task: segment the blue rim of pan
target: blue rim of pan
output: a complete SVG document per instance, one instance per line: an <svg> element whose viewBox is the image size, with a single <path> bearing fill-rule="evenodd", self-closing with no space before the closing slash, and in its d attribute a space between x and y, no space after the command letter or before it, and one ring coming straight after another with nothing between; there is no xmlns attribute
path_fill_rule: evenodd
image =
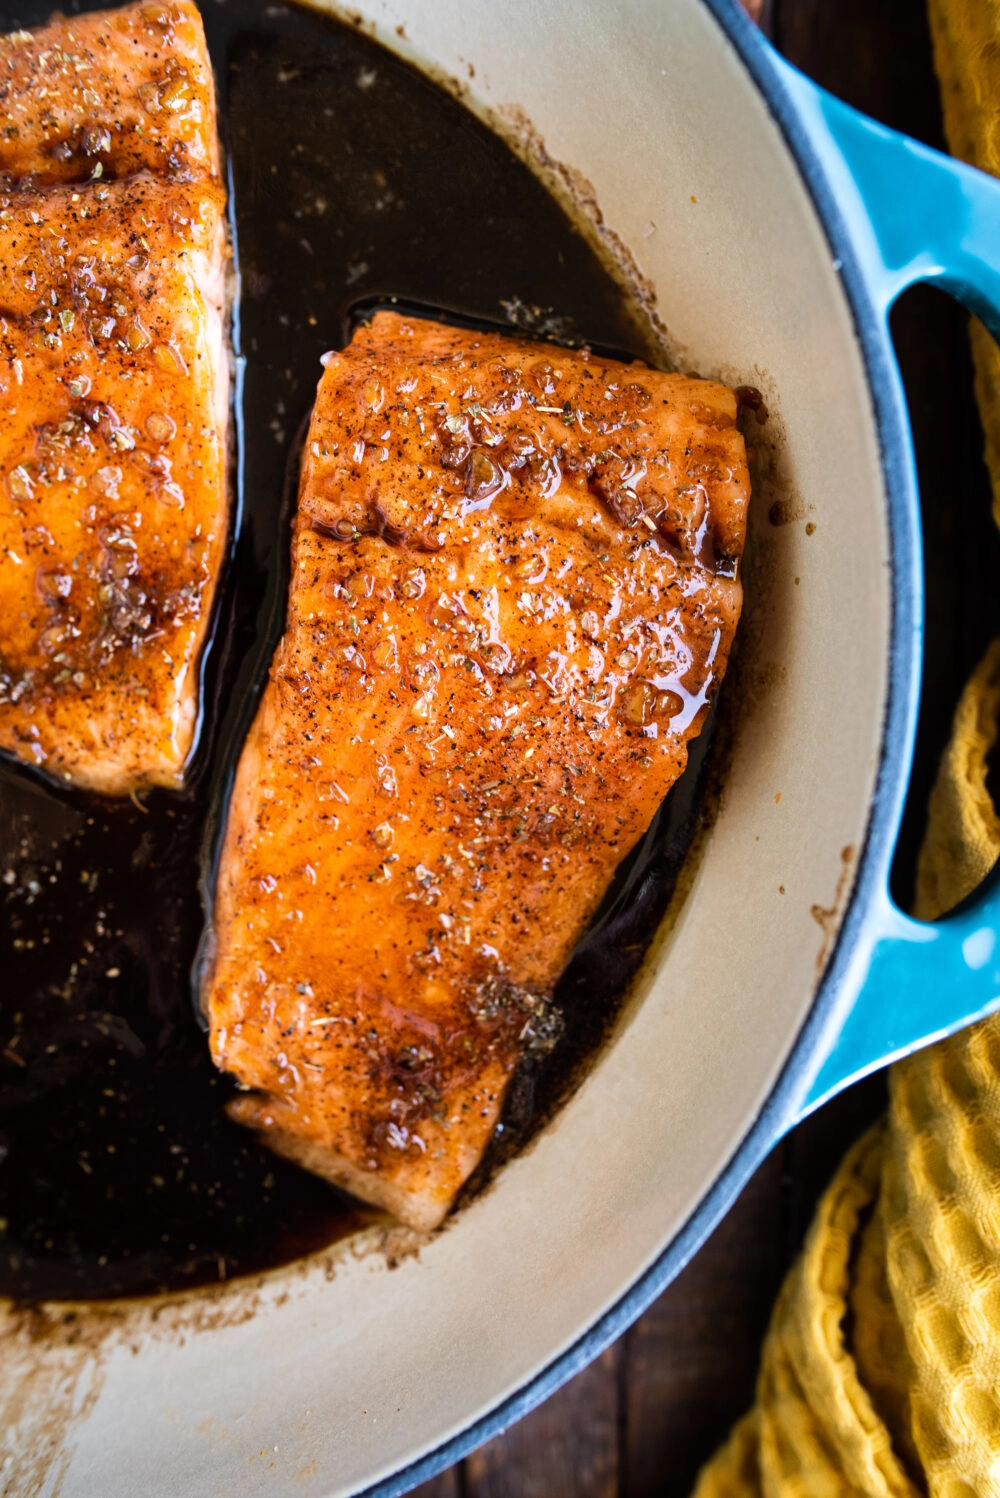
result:
<svg viewBox="0 0 1000 1498"><path fill-rule="evenodd" d="M396 1498L448 1467L529 1413L615 1341L674 1279L714 1229L773 1145L795 1122L822 1040L845 984L849 965L891 861L909 768L920 681L919 621L923 609L918 498L905 400L885 319L876 305L857 256L849 224L780 75L772 49L735 0L702 0L746 67L782 133L812 199L840 272L866 371L877 432L888 511L891 599L887 695L880 758L868 824L848 907L806 1019L769 1097L723 1171L717 1176L680 1232L610 1308L576 1341L499 1405L419 1459L359 1492L358 1498Z"/></svg>

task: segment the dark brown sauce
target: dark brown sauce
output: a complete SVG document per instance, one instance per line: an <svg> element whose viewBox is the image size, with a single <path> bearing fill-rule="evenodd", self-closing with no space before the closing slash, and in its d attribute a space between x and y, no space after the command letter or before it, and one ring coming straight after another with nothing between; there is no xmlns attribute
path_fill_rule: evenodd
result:
<svg viewBox="0 0 1000 1498"><path fill-rule="evenodd" d="M621 289L543 186L502 142L446 92L360 34L314 13L250 0L208 0L203 13L218 77L242 287L235 341L241 354L239 484L240 514L205 676L205 725L187 793L152 793L141 807L57 789L17 767L0 763L0 1293L23 1299L139 1295L254 1271L297 1256L358 1227L365 1215L325 1184L272 1155L224 1117L232 1084L214 1071L193 1001L191 976L204 919L198 876L211 853L234 762L281 624L296 438L309 411L325 350L345 342L358 309L395 297L465 319L525 324L540 335L642 353L645 339ZM639 854L620 875L599 920L558 987L568 1033L545 1068L524 1074L513 1089L496 1149L504 1151L539 1125L597 1047L669 897L696 823L699 776L689 773L669 799ZM47 20L50 4L19 0L4 19L11 29Z"/></svg>

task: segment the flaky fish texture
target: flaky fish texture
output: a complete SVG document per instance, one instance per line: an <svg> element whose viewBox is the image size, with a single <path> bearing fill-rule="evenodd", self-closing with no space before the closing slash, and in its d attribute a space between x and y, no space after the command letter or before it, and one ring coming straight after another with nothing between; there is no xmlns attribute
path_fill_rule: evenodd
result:
<svg viewBox="0 0 1000 1498"><path fill-rule="evenodd" d="M211 74L196 9L181 5L135 6L0 39L0 177L0 641L0 747L62 780L112 795L181 782L198 716L198 667L227 534L227 428L229 373L224 324L226 245L224 193L219 182Z"/></svg>
<svg viewBox="0 0 1000 1498"><path fill-rule="evenodd" d="M560 1024L552 989L623 857L632 849L680 772L724 671L742 600L738 576L749 487L733 392L718 384L609 361L595 355L379 313L325 368L305 449L294 535L287 626L237 772L215 885L214 948L202 992L215 1061L245 1087L231 1111L277 1149L420 1230L437 1226L484 1153L518 1060L557 1042Z"/></svg>

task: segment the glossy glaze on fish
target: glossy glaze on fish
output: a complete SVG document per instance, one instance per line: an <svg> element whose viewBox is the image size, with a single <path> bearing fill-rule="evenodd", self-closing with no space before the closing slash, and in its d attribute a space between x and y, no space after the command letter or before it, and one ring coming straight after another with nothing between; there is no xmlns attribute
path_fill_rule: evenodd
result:
<svg viewBox="0 0 1000 1498"><path fill-rule="evenodd" d="M0 747L64 780L111 795L180 782L193 740L198 708L197 668L226 537L228 368L223 313L226 254L224 195L217 179L211 77L194 7L176 5L56 22L27 41L4 39L15 82L26 70L33 87L0 95L9 122L0 161L8 180L0 179L0 540ZM124 102L152 76L188 82L171 100L169 139L137 128ZM77 118L87 140L110 138L108 150L85 159L56 150ZM167 143L187 166L158 172ZM86 180L54 180L86 167ZM80 58L105 58L103 73ZM148 118L158 127L165 104Z"/></svg>
<svg viewBox="0 0 1000 1498"><path fill-rule="evenodd" d="M203 991L215 1061L249 1089L232 1110L279 1150L420 1229L436 1226L482 1155L519 1058L556 1042L561 1022L549 1001L553 986L615 872L681 771L725 666L737 619L748 482L733 393L721 386L573 351L380 314L326 365L304 453L286 630L236 776L215 891L214 948Z"/></svg>
<svg viewBox="0 0 1000 1498"><path fill-rule="evenodd" d="M168 0L54 19L46 27L0 35L0 184L43 186L61 182L124 177L145 169L180 181L219 176L219 156L213 79L198 9L187 0Z"/></svg>

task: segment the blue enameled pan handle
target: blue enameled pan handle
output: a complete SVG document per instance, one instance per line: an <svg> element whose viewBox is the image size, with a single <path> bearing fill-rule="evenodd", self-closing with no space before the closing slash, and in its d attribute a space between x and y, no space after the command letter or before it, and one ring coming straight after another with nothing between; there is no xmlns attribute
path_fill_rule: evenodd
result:
<svg viewBox="0 0 1000 1498"><path fill-rule="evenodd" d="M877 124L821 90L782 61L779 72L811 148L821 161L879 316L886 319L898 294L916 281L928 281L948 291L983 320L994 336L1000 339L1000 182ZM801 1117L852 1080L1000 1008L1000 866L968 900L942 920L923 924L907 917L890 901L885 878L865 922L855 955L854 1001L829 1040L800 1110Z"/></svg>

